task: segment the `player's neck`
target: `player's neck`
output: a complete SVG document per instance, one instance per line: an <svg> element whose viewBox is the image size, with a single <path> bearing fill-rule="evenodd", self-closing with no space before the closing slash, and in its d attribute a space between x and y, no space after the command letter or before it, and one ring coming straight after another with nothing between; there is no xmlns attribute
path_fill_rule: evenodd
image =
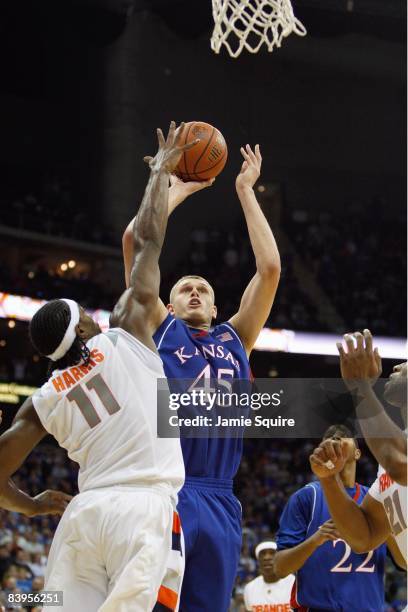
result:
<svg viewBox="0 0 408 612"><path fill-rule="evenodd" d="M262 574L263 579L266 584L269 584L274 583L278 581L278 579L274 573L270 573L272 574Z"/></svg>
<svg viewBox="0 0 408 612"><path fill-rule="evenodd" d="M341 480L344 486L348 488L353 488L356 483L356 463L355 462L351 463L346 463L344 468L340 475Z"/></svg>
<svg viewBox="0 0 408 612"><path fill-rule="evenodd" d="M208 332L210 328L210 324L206 323L199 324L195 324L186 320L184 321L188 327L193 329L200 330Z"/></svg>

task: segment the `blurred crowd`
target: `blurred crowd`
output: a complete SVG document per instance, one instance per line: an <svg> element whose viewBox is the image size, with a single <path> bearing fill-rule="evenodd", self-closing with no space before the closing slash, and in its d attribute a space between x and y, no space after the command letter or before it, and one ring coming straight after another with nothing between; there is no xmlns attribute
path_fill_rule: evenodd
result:
<svg viewBox="0 0 408 612"><path fill-rule="evenodd" d="M375 197L365 202L352 202L341 208L329 209L319 212L312 210L287 210L285 228L296 248L345 321L348 329L361 329L367 326L379 335L406 336L406 255L406 219L403 211L399 218L382 199Z"/></svg>
<svg viewBox="0 0 408 612"><path fill-rule="evenodd" d="M118 297L118 293L113 293L110 283L99 284L93 280L88 272L79 272L65 276L52 270L47 270L45 266L26 266L15 274L11 271L6 262L0 262L0 290L11 293L39 299L54 299L68 296L79 302L85 307L111 309ZM32 271L27 271L29 267Z"/></svg>
<svg viewBox="0 0 408 612"><path fill-rule="evenodd" d="M218 321L226 320L237 312L242 293L255 272L255 259L246 229L241 226L226 231L218 229L198 229L191 232L191 241L187 256L177 264L176 271L163 279L163 296L169 295L171 287L181 276L192 273L204 276L214 288L218 310ZM270 327L303 330L312 330L321 329L322 325L317 320L315 307L307 297L293 271L293 258L290 253L281 251L281 280L272 311L267 323Z"/></svg>
<svg viewBox="0 0 408 612"><path fill-rule="evenodd" d="M84 208L79 206L76 199L72 195L72 188L70 179L66 176L51 173L36 181L36 185L29 189L24 191L24 187L17 189L2 190L0 197L0 224L23 230L27 230L43 234L96 243L112 244L114 240L112 233L102 224L97 216L89 214Z"/></svg>
<svg viewBox="0 0 408 612"><path fill-rule="evenodd" d="M261 541L273 537L277 529L280 515L289 496L312 479L308 465L308 457L313 447L312 441L290 440L280 441L246 440L244 455L235 485L235 491L243 505L243 546L233 599L230 607L231 612L243 612L243 591L245 584L257 576L257 567L254 555L254 548ZM0 511L0 604L6 607L8 593L36 592L42 588L47 557L53 534L59 520L53 516L28 518L18 514ZM59 489L71 494L76 494L76 466L60 448L43 443L31 454L14 478L15 484L32 495L48 488ZM383 612L401 612L405 605L406 579L404 573L396 570L392 562L388 560L386 583L386 605ZM358 464L358 482L369 484L375 479L376 465L366 453Z"/></svg>
<svg viewBox="0 0 408 612"><path fill-rule="evenodd" d="M44 577L48 554L53 536L58 523L58 517L52 515L29 518L23 515L0 510L0 607L20 612L27 612L27 608L8 607L9 595L40 592L44 585ZM13 478L16 485L31 495L35 495L48 488L58 489L68 492L75 492L77 467L66 457L66 453L57 447L49 445L41 445L28 457L23 466ZM37 612L39 608L33 607L31 612Z"/></svg>
<svg viewBox="0 0 408 612"><path fill-rule="evenodd" d="M315 207L293 208L289 203L284 205L282 226L299 256L327 295L349 330L369 327L377 335L402 336L406 334L404 287L406 273L404 212L399 219L380 198L374 197L364 202L345 203L343 207L320 210ZM245 224L241 221L227 231L219 228L197 228L191 232L190 246L182 259L174 262L175 273L171 272L162 278L162 295L166 297L177 278L184 274L192 273L204 275L214 286L220 318L227 319L237 310L239 298L255 270L254 258ZM7 192L0 196L0 223L13 227L102 244L119 246L120 238L108 231L93 214L92 221L84 208L76 207L69 178L51 174L38 183L37 187L25 195L14 197ZM61 297L68 294L85 306L110 309L119 295L105 279L97 279L83 270L64 276L42 264L30 272L22 269L13 273L5 260L0 266L0 288L11 292L42 298ZM330 325L320 319L314 302L304 290L304 280L294 273L294 254L281 247L282 276L268 325L272 327L314 331L345 331L329 329ZM390 305L393 315L389 317Z"/></svg>

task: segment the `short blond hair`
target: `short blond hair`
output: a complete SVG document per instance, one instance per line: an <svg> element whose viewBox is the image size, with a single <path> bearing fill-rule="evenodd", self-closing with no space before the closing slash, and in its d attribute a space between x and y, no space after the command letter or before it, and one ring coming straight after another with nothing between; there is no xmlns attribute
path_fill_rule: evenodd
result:
<svg viewBox="0 0 408 612"><path fill-rule="evenodd" d="M174 294L175 291L178 285L182 282L187 279L198 279L204 281L210 288L213 296L213 300L215 300L215 296L214 291L210 283L203 277L199 275L186 275L177 280L177 281L173 286L170 292L170 296L169 298L171 303L173 302Z"/></svg>

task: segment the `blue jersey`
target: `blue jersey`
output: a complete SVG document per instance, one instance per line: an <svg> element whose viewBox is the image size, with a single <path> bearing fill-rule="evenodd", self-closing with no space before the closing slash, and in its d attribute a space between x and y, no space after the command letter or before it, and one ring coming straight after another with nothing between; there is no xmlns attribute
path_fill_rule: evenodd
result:
<svg viewBox="0 0 408 612"><path fill-rule="evenodd" d="M293 608L302 610L317 609L326 612L332 611L347 612L378 612L384 609L384 568L386 549L385 544L370 553L356 554L343 540L327 541L315 550L296 575L291 604ZM320 483L314 482L304 487L291 496L281 516L277 540L278 550L291 548L303 542L318 530L319 526L331 518ZM360 505L369 489L357 484L354 488L345 490Z"/></svg>
<svg viewBox="0 0 408 612"><path fill-rule="evenodd" d="M207 379L241 379L250 380L250 369L245 349L235 329L228 323L219 324L209 332L188 327L184 322L169 314L157 330L153 337L164 365L165 376L170 379L189 379L195 382L195 386L202 387ZM186 473L186 477L201 477L225 479L232 479L236 474L242 455L242 436L227 438L181 438L181 443Z"/></svg>

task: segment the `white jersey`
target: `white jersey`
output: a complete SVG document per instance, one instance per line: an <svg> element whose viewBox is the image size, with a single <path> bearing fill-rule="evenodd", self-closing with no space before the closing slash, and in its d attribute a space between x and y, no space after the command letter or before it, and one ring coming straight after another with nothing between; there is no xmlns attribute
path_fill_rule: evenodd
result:
<svg viewBox="0 0 408 612"><path fill-rule="evenodd" d="M154 484L170 486L173 492L179 491L184 482L185 472L179 439L157 439L157 379L165 377L160 357L127 332L115 327L104 334L99 334L86 343L92 355L89 365L78 365L61 371L55 370L51 378L32 397L35 409L44 427L68 453L69 457L79 464L78 486L80 492L95 488L122 485L150 486Z"/></svg>
<svg viewBox="0 0 408 612"><path fill-rule="evenodd" d="M291 608L290 603L291 593L295 578L294 575L290 575L274 583L266 583L263 576L259 576L246 585L244 591L244 599L246 610L256 612L259 610L271 612L277 611L282 612L290 612Z"/></svg>
<svg viewBox="0 0 408 612"><path fill-rule="evenodd" d="M387 515L394 537L406 562L407 559L407 488L393 481L381 466L379 466L377 477L368 492L375 500L382 504Z"/></svg>

